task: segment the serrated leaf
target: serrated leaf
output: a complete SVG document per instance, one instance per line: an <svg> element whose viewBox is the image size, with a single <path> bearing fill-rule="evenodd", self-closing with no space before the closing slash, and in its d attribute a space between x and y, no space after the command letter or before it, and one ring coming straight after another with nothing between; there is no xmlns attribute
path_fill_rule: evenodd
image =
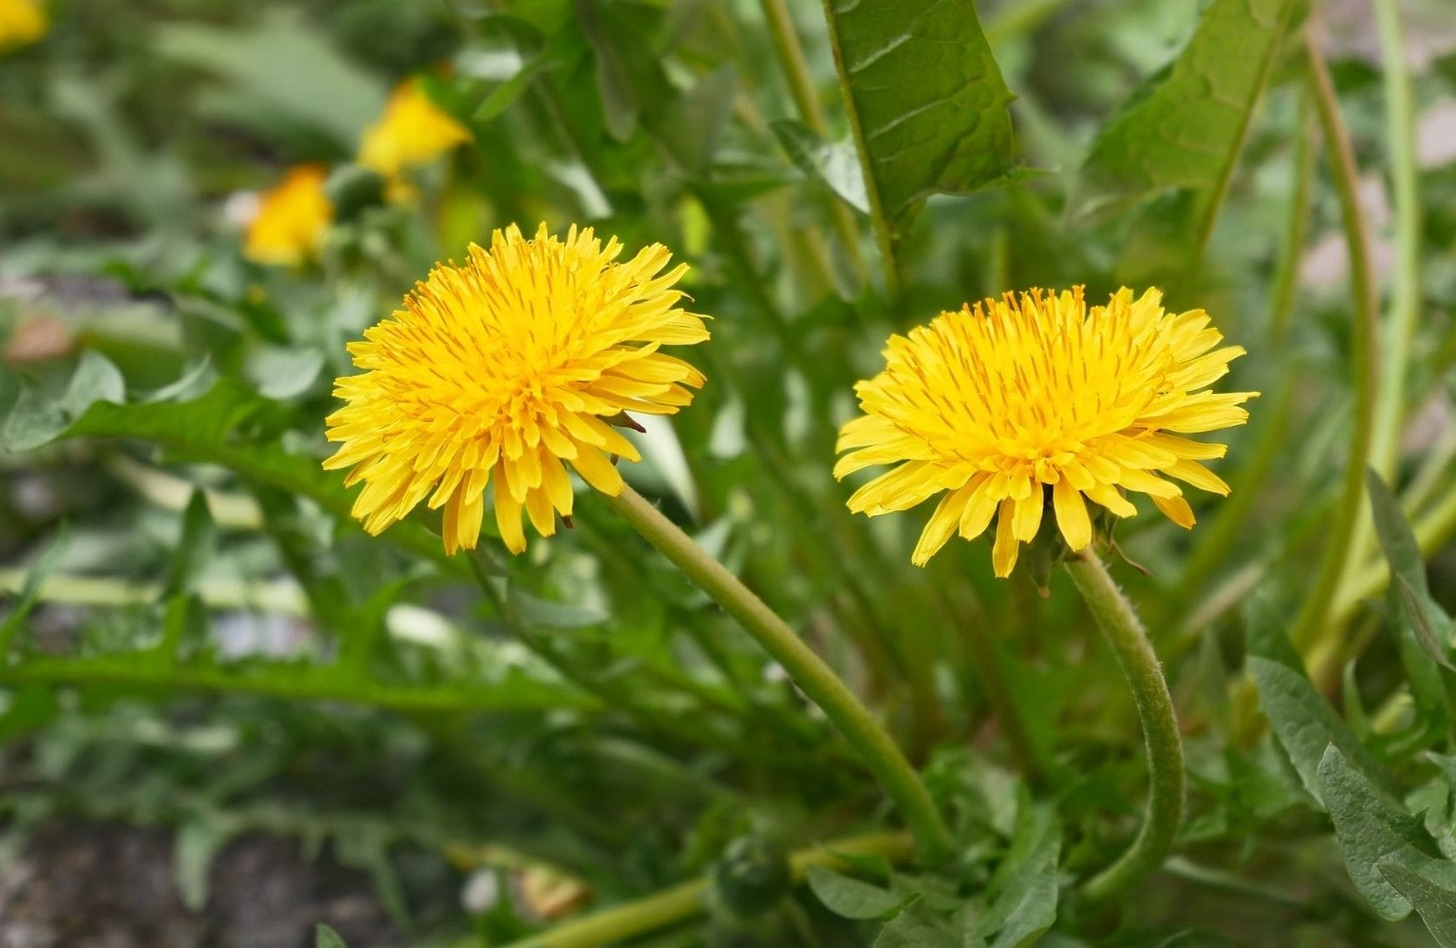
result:
<svg viewBox="0 0 1456 948"><path fill-rule="evenodd" d="M825 7L836 64L856 135L870 206L893 238L908 227L925 198L934 193L968 193L988 185L1011 171L1015 164L1009 104L1012 98L980 25L973 4L923 0L871 3L854 0L826 0Z"/></svg>
<svg viewBox="0 0 1456 948"><path fill-rule="evenodd" d="M901 908L907 900L881 887L842 875L822 866L810 865L805 874L810 888L818 899L833 913L842 917L857 920L880 918Z"/></svg>
<svg viewBox="0 0 1456 948"><path fill-rule="evenodd" d="M1410 853L1380 860L1375 866L1384 877L1419 913L1440 948L1456 948L1456 867L1449 862L1423 858Z"/></svg>
<svg viewBox="0 0 1456 948"><path fill-rule="evenodd" d="M1029 800L1023 800L1017 815L1017 823L1010 848L987 888L992 894L991 902L978 927L981 936L995 935L991 948L1013 948L1027 944L1051 927L1056 918L1058 901L1057 862L1060 849L1060 835L1052 812L1049 807L1032 805Z"/></svg>
<svg viewBox="0 0 1456 948"><path fill-rule="evenodd" d="M826 142L800 123L786 120L772 122L772 129L793 163L801 170L825 184L835 195L861 213L869 213L870 209L864 178L853 144L849 142Z"/></svg>
<svg viewBox="0 0 1456 948"><path fill-rule="evenodd" d="M317 923L315 931L315 948L347 948L346 942L329 926L322 923Z"/></svg>
<svg viewBox="0 0 1456 948"><path fill-rule="evenodd" d="M224 377L204 395L191 401L142 404L95 403L75 422L56 436L84 436L140 439L156 443L180 458L222 464L244 477L310 499L343 522L351 522L352 497L341 476L324 471L317 457L287 451L273 431L287 415L286 407L247 390L234 381ZM386 535L397 544L438 561L445 560L440 542L417 523L405 521L394 525ZM243 428L251 429L242 437Z"/></svg>
<svg viewBox="0 0 1456 948"><path fill-rule="evenodd" d="M1319 765L1326 747L1333 745L1358 761L1362 772L1378 781L1387 791L1394 792L1395 781L1358 741L1327 701L1304 676L1276 662L1256 656L1249 656L1248 668L1258 688L1262 708L1280 744L1288 755L1306 788L1316 801L1323 803L1318 776Z"/></svg>
<svg viewBox="0 0 1456 948"><path fill-rule="evenodd" d="M1410 913L1411 905L1377 868L1377 863L1409 849L1418 854L1433 847L1418 819L1405 810L1389 793L1379 788L1349 762L1339 749L1331 744L1322 756L1318 771L1319 790L1334 824L1337 842L1351 880L1378 914L1389 920L1399 920Z"/></svg>
<svg viewBox="0 0 1456 948"><path fill-rule="evenodd" d="M1322 801L1319 788L1318 771L1327 746L1334 745L1369 779L1390 794L1398 794L1398 784L1387 770L1359 741L1328 701L1308 679L1292 646L1277 624L1277 619L1262 599L1256 599L1249 608L1248 656L1247 667L1259 691L1262 708L1276 737L1298 773L1306 789L1316 801Z"/></svg>
<svg viewBox="0 0 1456 948"><path fill-rule="evenodd" d="M1221 196L1242 147L1252 114L1266 85L1291 13L1299 0L1214 0L1202 17L1192 38L1168 70L1137 91L1123 110L1105 125L1082 169L1075 206L1084 210L1088 204L1128 201L1173 188L1190 188ZM1212 214L1217 207L1205 207L1203 213Z"/></svg>

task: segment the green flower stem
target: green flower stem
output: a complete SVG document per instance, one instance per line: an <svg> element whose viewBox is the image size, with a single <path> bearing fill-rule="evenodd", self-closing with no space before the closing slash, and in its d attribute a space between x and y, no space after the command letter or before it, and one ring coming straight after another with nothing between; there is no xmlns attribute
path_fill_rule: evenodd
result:
<svg viewBox="0 0 1456 948"><path fill-rule="evenodd" d="M1327 621L1348 563L1359 561L1354 541L1357 525L1366 507L1364 479L1374 433L1374 405L1379 373L1377 357L1379 321L1367 227L1358 196L1358 172L1348 132L1341 117L1332 81L1321 51L1306 28L1305 41L1307 80L1313 97L1341 207L1345 235L1349 253L1354 310L1351 357L1353 396L1355 415L1341 496L1327 534L1323 537L1324 552L1314 584L1309 591L1291 630L1290 639L1303 655L1317 650L1331 651L1332 644L1322 640L1340 634L1340 626Z"/></svg>
<svg viewBox="0 0 1456 948"><path fill-rule="evenodd" d="M1171 698L1159 661L1134 610L1095 553L1089 549L1065 561L1069 573L1114 652L1133 693L1144 734L1150 769L1150 789L1143 823L1131 846L1118 860L1087 883L1082 893L1092 901L1105 902L1131 890L1162 865L1172 849L1182 822L1184 799L1184 772L1182 744Z"/></svg>
<svg viewBox="0 0 1456 948"><path fill-rule="evenodd" d="M952 845L947 828L921 780L890 736L826 663L795 634L762 600L633 489L625 486L620 496L603 498L700 588L732 615L787 672L796 685L820 708L854 748L896 804L914 836L923 859L935 864L948 856Z"/></svg>
<svg viewBox="0 0 1456 948"><path fill-rule="evenodd" d="M701 877L631 903L599 912L510 944L507 948L591 948L624 940L684 921L704 911L710 883L708 877ZM902 833L879 833L844 839L793 853L789 860L794 882L800 881L810 865L819 865L842 870L853 868L845 856L879 855L892 862L904 861L912 852L911 839Z"/></svg>
<svg viewBox="0 0 1456 948"><path fill-rule="evenodd" d="M1411 344L1420 308L1420 232L1421 212L1415 150L1415 128L1412 90L1398 0L1374 0L1373 6L1379 35L1384 67L1382 71L1387 124L1387 143L1393 194L1393 214L1395 226L1395 268L1390 289L1390 307L1382 357L1382 372L1375 410L1374 435L1371 459L1372 467L1389 482L1395 471L1400 436L1403 426L1404 390Z"/></svg>

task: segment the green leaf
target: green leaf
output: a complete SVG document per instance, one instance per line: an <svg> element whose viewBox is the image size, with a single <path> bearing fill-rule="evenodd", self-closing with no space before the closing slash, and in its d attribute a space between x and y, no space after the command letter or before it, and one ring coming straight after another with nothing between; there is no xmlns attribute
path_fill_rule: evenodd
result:
<svg viewBox="0 0 1456 948"><path fill-rule="evenodd" d="M933 911L927 906L916 902L910 905L887 923L881 930L873 944L873 948L977 948L985 942L964 935L949 917Z"/></svg>
<svg viewBox="0 0 1456 948"><path fill-rule="evenodd" d="M862 169L859 165L853 145L849 142L826 143L802 124L787 119L772 122L772 128L789 157L799 169L825 184L839 198L861 213L869 213L870 208Z"/></svg>
<svg viewBox="0 0 1456 948"><path fill-rule="evenodd" d="M1318 801L1322 801L1318 771L1327 746L1334 745L1369 779L1390 794L1398 794L1398 784L1385 768L1359 741L1328 701L1309 681L1285 635L1277 627L1275 618L1263 600L1256 600L1249 610L1248 656L1247 667L1257 686L1263 710L1280 744L1288 755L1306 789Z"/></svg>
<svg viewBox="0 0 1456 948"><path fill-rule="evenodd" d="M1104 127L1083 166L1072 208L1075 213L1121 205L1175 187L1200 191L1199 198L1179 208L1181 234L1174 239L1199 249L1205 244L1232 175L1256 107L1269 78L1289 19L1299 0L1213 0L1189 43L1168 69L1145 84Z"/></svg>
<svg viewBox="0 0 1456 948"><path fill-rule="evenodd" d="M319 922L316 926L315 948L348 948L343 939L328 925Z"/></svg>
<svg viewBox="0 0 1456 948"><path fill-rule="evenodd" d="M1306 788L1317 801L1323 802L1318 777L1318 768L1326 747L1333 745L1358 761L1361 769L1368 776L1379 775L1379 781L1387 790L1394 791L1394 780L1358 741L1327 701L1304 676L1278 663L1256 656L1248 658L1248 668L1259 690L1262 707L1280 744L1288 755Z"/></svg>
<svg viewBox="0 0 1456 948"><path fill-rule="evenodd" d="M160 597L165 600L191 589L192 579L203 569L214 550L217 537L216 526L212 518L205 493L199 489L194 490L184 511L181 537L171 556L167 577Z"/></svg>
<svg viewBox="0 0 1456 948"><path fill-rule="evenodd" d="M888 252L910 224L925 199L933 193L970 193L991 184L1014 168L1013 133L1009 108L1011 97L971 3L928 0L868 3L857 0L825 0L829 34L864 173L868 201L883 252Z"/></svg>
<svg viewBox="0 0 1456 948"><path fill-rule="evenodd" d="M57 398L49 396L41 386L31 383L23 384L16 401L0 428L0 450L15 452L31 450L50 442L97 402L121 403L125 396L125 382L119 369L105 357L87 349L81 356L64 392Z"/></svg>
<svg viewBox="0 0 1456 948"><path fill-rule="evenodd" d="M231 97L247 106L223 107L226 114L284 115L307 127L328 133L344 154L352 151L363 128L376 119L384 107L386 91L379 78L345 58L294 10L270 10L256 27L210 26L192 23L166 23L155 29L153 48L159 56L193 65L225 79Z"/></svg>
<svg viewBox="0 0 1456 948"><path fill-rule="evenodd" d="M561 630L582 629L600 625L610 619L610 615L599 609L549 601L522 591L517 584L511 583L507 591L507 603L516 616L530 627Z"/></svg>
<svg viewBox="0 0 1456 948"><path fill-rule="evenodd" d="M1420 853L1433 847L1418 819L1405 810L1389 793L1378 787L1348 761L1338 748L1332 745L1325 750L1318 769L1319 790L1334 824L1338 844L1351 880L1379 915L1389 920L1398 920L1410 914L1411 905L1377 868L1377 862L1407 850Z"/></svg>
<svg viewBox="0 0 1456 948"><path fill-rule="evenodd" d="M9 691L3 695L4 708L0 713L0 744L8 744L33 732L51 722L61 711L56 689L43 685L30 685Z"/></svg>
<svg viewBox="0 0 1456 948"><path fill-rule="evenodd" d="M1431 597L1425 563L1412 529L1397 499L1376 471L1367 469L1367 486L1378 540L1389 565L1399 604L1410 626L1416 645L1434 662L1456 672L1447 654L1452 637L1453 621Z"/></svg>
<svg viewBox="0 0 1456 948"><path fill-rule="evenodd" d="M724 65L700 78L691 91L671 101L662 114L648 114L651 132L677 164L690 174L701 177L709 173L720 139L731 115L734 100L739 91L737 76L731 65Z"/></svg>
<svg viewBox="0 0 1456 948"><path fill-rule="evenodd" d="M608 132L617 141L626 143L635 133L642 107L634 74L634 57L651 56L643 47L644 40L618 11L604 11L602 0L574 0L577 22L593 51L598 89Z"/></svg>
<svg viewBox="0 0 1456 948"><path fill-rule="evenodd" d="M222 464L244 477L311 500L343 522L351 522L352 497L340 474L323 471L319 457L287 451L278 432L287 407L251 392L232 379L222 378L205 395L190 401L141 404L96 403L59 435L142 439L158 444L180 459ZM438 561L446 561L440 541L418 523L408 521L395 524L385 536L399 545Z"/></svg>
<svg viewBox="0 0 1456 948"><path fill-rule="evenodd" d="M525 91L540 73L556 68L569 61L569 50L562 42L562 37L558 36L544 49L529 59L512 75L493 87L471 113L471 121L481 123L488 122L504 113Z"/></svg>
<svg viewBox="0 0 1456 948"><path fill-rule="evenodd" d="M0 626L0 667L7 660L15 637L26 618L37 602L45 579L54 569L67 545L68 535L63 524L60 532L29 574L9 612Z"/></svg>
<svg viewBox="0 0 1456 948"><path fill-rule="evenodd" d="M205 907L208 895L210 870L216 857L233 835L232 831L219 825L218 821L205 816L187 821L178 829L174 841L174 871L178 889L182 902L190 911L199 912Z"/></svg>
<svg viewBox="0 0 1456 948"><path fill-rule="evenodd" d="M1404 576L1395 576L1396 588L1401 606L1415 639L1422 652L1434 662L1452 671L1456 670L1447 656L1444 642L1450 642L1451 621L1431 598L1418 592Z"/></svg>
<svg viewBox="0 0 1456 948"><path fill-rule="evenodd" d="M1017 815L1017 823L1010 848L987 888L993 899L980 922L979 931L984 936L995 935L991 948L1009 948L1029 944L1050 927L1056 919L1058 898L1057 865L1060 848L1060 834L1051 809L1045 806L1034 806L1024 799Z"/></svg>
<svg viewBox="0 0 1456 948"><path fill-rule="evenodd" d="M1449 862L1424 858L1409 852L1378 861L1376 867L1384 877L1419 913L1440 948L1456 948L1456 867Z"/></svg>
<svg viewBox="0 0 1456 948"><path fill-rule="evenodd" d="M823 866L812 865L807 868L806 877L810 888L818 899L833 913L842 917L857 920L880 918L902 907L907 900L883 888L839 874Z"/></svg>
<svg viewBox="0 0 1456 948"><path fill-rule="evenodd" d="M250 353L246 365L247 377L254 383L259 394L272 399L287 400L302 394L312 387L324 365L324 355L319 349L295 346L260 346Z"/></svg>
<svg viewBox="0 0 1456 948"><path fill-rule="evenodd" d="M1396 497L1377 472L1367 468L1365 479L1378 540L1393 575L1402 577L1416 590L1424 595L1429 595L1425 563L1411 527Z"/></svg>

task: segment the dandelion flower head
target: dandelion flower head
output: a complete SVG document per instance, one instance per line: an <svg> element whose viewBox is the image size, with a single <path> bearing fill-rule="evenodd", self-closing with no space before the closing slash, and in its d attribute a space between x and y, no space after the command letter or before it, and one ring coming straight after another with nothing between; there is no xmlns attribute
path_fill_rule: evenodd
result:
<svg viewBox="0 0 1456 948"><path fill-rule="evenodd" d="M45 35L49 26L46 14L38 0L0 0L0 51L5 51L34 43Z"/></svg>
<svg viewBox="0 0 1456 948"><path fill-rule="evenodd" d="M261 195L257 212L247 227L243 251L245 256L258 263L280 266L296 266L317 255L333 215L333 207L323 188L328 172L323 166L310 164L293 167L278 185Z"/></svg>
<svg viewBox="0 0 1456 948"><path fill-rule="evenodd" d="M427 164L473 138L470 131L453 117L434 104L416 78L399 85L392 94L381 117L362 133L357 163L387 178L397 177L408 167Z"/></svg>
<svg viewBox="0 0 1456 948"><path fill-rule="evenodd" d="M1011 574L1021 545L1037 536L1048 503L1068 549L1083 550L1093 538L1087 500L1122 518L1137 513L1124 492L1145 493L1172 522L1191 528L1195 516L1174 479L1223 496L1229 486L1199 462L1224 456L1225 446L1182 437L1243 424L1248 416L1241 404L1259 393L1214 393L1208 389L1245 350L1236 346L1218 347L1223 338L1203 310L1167 313L1155 288L1136 298L1124 287L1105 306L1086 306L1081 287L1055 295L1038 290L968 305L888 341L885 370L855 387L863 413L843 426L838 441L837 479L874 464L895 466L856 490L848 502L851 510L872 516L915 506L944 492L911 557L922 566L956 533L972 540L997 520L992 560L998 577Z"/></svg>
<svg viewBox="0 0 1456 948"><path fill-rule="evenodd" d="M327 438L343 444L324 466L330 469L352 468L347 484L365 483L352 511L376 535L426 499L431 509L443 507L443 539L447 553L476 547L489 488L501 537L513 553L525 550L522 510L541 536L554 534L556 514L572 514L573 492L567 464L591 487L614 496L624 485L610 455L638 461L638 450L611 423L625 412L668 415L688 404L705 377L691 364L659 351L662 346L695 344L709 338L702 318L678 307L685 294L673 288L688 268L681 264L665 272L671 255L663 245L651 245L626 262L615 261L624 248L614 237L604 245L590 230L572 227L562 241L542 227L529 240L514 226L494 233L490 250L471 244L464 265L440 264L404 298L402 307L348 347L362 373L337 379L335 395L347 403L328 418Z"/></svg>

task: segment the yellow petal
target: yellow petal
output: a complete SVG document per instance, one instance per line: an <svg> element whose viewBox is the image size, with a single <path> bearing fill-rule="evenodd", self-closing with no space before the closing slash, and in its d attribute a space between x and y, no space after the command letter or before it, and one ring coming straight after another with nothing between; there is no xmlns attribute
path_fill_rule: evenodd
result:
<svg viewBox="0 0 1456 948"><path fill-rule="evenodd" d="M924 566L934 554L940 550L954 533L967 500L973 492L973 486L969 484L959 489L948 492L944 495L922 533L912 554L912 563L917 566Z"/></svg>
<svg viewBox="0 0 1456 948"><path fill-rule="evenodd" d="M1074 552L1082 550L1090 543L1092 534L1091 523L1081 492L1072 487L1068 480L1064 478L1053 487L1053 501L1057 522L1068 548Z"/></svg>
<svg viewBox="0 0 1456 948"><path fill-rule="evenodd" d="M995 540L993 548L993 568L996 576L1002 578L1009 576L1017 562L1020 545L1013 533L1013 520L1016 501L1008 498L1001 502L999 512Z"/></svg>
<svg viewBox="0 0 1456 948"><path fill-rule="evenodd" d="M1153 502L1158 509L1174 523L1186 529L1191 528L1195 523L1195 517L1185 498L1180 496L1166 497L1153 496Z"/></svg>

